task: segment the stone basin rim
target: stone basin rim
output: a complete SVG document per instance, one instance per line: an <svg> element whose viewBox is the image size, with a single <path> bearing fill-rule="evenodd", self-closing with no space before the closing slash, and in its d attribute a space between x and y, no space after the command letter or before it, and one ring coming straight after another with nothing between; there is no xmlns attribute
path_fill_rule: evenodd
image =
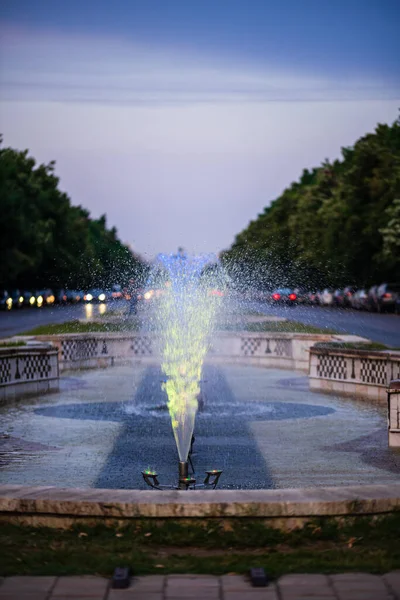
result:
<svg viewBox="0 0 400 600"><path fill-rule="evenodd" d="M235 518L300 518L331 517L366 515L376 515L400 511L400 483L382 485L364 485L263 490L167 491L107 489L87 488L66 488L39 486L0 485L0 516L2 520L17 516L52 516L60 518L112 518L116 519L149 518Z"/></svg>

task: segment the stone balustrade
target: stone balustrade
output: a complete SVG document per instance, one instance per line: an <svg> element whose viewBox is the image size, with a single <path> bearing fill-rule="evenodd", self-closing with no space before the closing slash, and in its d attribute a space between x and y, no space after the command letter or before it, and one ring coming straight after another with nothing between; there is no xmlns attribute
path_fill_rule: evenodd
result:
<svg viewBox="0 0 400 600"><path fill-rule="evenodd" d="M332 340L332 335L316 334L229 332L218 332L213 338L207 360L250 364L268 367L308 370L309 350L317 342ZM63 334L47 336L38 336L36 339L46 342L52 342L58 350L60 370L105 367L118 363L134 360L145 362L156 361L159 356L159 350L157 336L150 333L135 332L125 333L99 333Z"/></svg>
<svg viewBox="0 0 400 600"><path fill-rule="evenodd" d="M395 379L400 379L400 352L390 351L380 351L341 349L315 347L310 349L310 360L309 381L311 389L320 391L353 396L369 400L373 400L387 403L387 388L390 382ZM400 394L393 394L388 412L388 422L389 446L400 446Z"/></svg>
<svg viewBox="0 0 400 600"><path fill-rule="evenodd" d="M27 345L4 347L0 349L0 402L12 400L21 396L42 394L48 392L59 390L59 375L57 355L57 351L50 343L36 343Z"/></svg>

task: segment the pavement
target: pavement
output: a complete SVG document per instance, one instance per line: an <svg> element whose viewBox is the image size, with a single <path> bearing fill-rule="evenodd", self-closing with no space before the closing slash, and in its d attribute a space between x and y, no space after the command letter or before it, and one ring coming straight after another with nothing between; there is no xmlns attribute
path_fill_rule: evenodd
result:
<svg viewBox="0 0 400 600"><path fill-rule="evenodd" d="M123 590L112 589L110 580L102 577L88 576L37 577L23 576L7 577L0 583L0 600L132 600L304 600L400 600L400 571L395 571L381 576L363 573L349 573L332 575L314 574L292 574L283 576L263 588L254 588L246 578L238 575L211 576L207 575L157 575L133 578L130 588Z"/></svg>
<svg viewBox="0 0 400 600"><path fill-rule="evenodd" d="M298 372L234 365L205 365L203 391L205 406L196 417L193 461L200 480L207 469L221 468L223 473L218 487L228 489L264 489L348 485L391 484L400 473L400 454L387 446L386 408L382 405L309 391L307 376ZM161 483L176 483L178 458L164 393L161 389L161 374L158 366L128 365L65 374L60 381L62 390L56 393L0 406L0 483L5 484L114 489L147 489L140 472L145 468L157 469Z"/></svg>

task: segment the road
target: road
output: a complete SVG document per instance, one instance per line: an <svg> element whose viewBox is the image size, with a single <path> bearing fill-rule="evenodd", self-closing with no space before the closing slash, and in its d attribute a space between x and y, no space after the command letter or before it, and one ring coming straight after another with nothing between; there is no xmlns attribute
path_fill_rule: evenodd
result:
<svg viewBox="0 0 400 600"><path fill-rule="evenodd" d="M28 331L38 326L53 323L61 323L68 321L79 319L91 319L99 316L101 311L107 310L107 306L103 304L97 305L90 305L81 304L77 305L67 305L69 306L58 305L50 307L36 308L24 308L17 310L13 310L0 313L0 337L7 337Z"/></svg>
<svg viewBox="0 0 400 600"><path fill-rule="evenodd" d="M341 332L365 337L375 342L379 342L394 347L400 347L400 316L392 314L380 314L347 309L331 308L315 306L271 306L264 303L251 303L254 309L270 315L280 316L306 324L322 328L332 329Z"/></svg>
<svg viewBox="0 0 400 600"><path fill-rule="evenodd" d="M272 307L263 303L247 303L243 310L252 309L272 315L281 316L307 324L365 337L373 341L382 343L394 347L400 347L400 317L392 314L379 314L349 310L334 309L317 307L296 306L292 307L280 306ZM39 325L64 322L69 320L85 318L89 320L96 317L109 307L102 305L77 305L75 306L64 306L46 307L39 309L23 309L0 313L0 337L6 337L27 331ZM117 306L122 306L126 303L121 303Z"/></svg>

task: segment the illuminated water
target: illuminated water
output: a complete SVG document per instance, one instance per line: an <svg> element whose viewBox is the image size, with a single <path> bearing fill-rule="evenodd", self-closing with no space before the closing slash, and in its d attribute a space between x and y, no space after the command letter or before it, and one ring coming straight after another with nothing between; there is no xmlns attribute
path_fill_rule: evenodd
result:
<svg viewBox="0 0 400 600"><path fill-rule="evenodd" d="M156 317L161 343L161 366L165 379L161 387L167 393L169 413L180 461L187 461L198 407L198 399L204 359L208 351L217 313L221 303L222 274L214 256L206 255L190 257L178 252L178 255L159 255L152 277L163 280L163 291L156 306Z"/></svg>

